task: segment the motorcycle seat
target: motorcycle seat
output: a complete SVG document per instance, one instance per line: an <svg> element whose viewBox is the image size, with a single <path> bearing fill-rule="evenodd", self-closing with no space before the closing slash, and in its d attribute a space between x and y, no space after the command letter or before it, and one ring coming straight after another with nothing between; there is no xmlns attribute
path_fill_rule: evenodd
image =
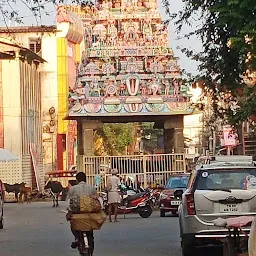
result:
<svg viewBox="0 0 256 256"><path fill-rule="evenodd" d="M139 198L145 195L146 194L148 193L146 192L142 192L140 193L136 193L138 194L128 196L126 199L126 200L131 201Z"/></svg>

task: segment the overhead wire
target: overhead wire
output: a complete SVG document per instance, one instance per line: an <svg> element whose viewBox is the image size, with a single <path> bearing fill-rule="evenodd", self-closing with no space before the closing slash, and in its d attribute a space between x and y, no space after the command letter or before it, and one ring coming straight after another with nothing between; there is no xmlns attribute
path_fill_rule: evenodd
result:
<svg viewBox="0 0 256 256"><path fill-rule="evenodd" d="M28 15L24 16L18 16L17 18L21 19L34 17L34 15ZM44 11L46 12L42 14L45 15L47 16L52 13L56 13L56 11ZM3 22L5 20L0 20L0 22Z"/></svg>
<svg viewBox="0 0 256 256"><path fill-rule="evenodd" d="M21 0L21 1L33 14L37 24L38 25L37 15L36 14L33 10L33 6L29 6L24 0ZM31 1L30 2L31 4Z"/></svg>
<svg viewBox="0 0 256 256"><path fill-rule="evenodd" d="M5 11L1 5L0 8L2 8L1 12L3 17L3 18L0 22L5 22L6 27L8 27L7 23L7 19L17 21L18 23L22 23L21 19L28 18L34 17L38 26L39 26L40 23L42 26L42 16L44 15L48 16L51 12L52 13L56 12L56 7L54 3L53 6L55 9L55 11L45 11L43 12L40 10L45 9L45 5L52 3L53 3L51 0L45 1L42 3L41 4L38 2L35 4L30 0L30 4L29 6L28 1L20 0L24 7L25 6L31 13L32 11L32 15L20 15L19 16L18 11L14 10L13 6L11 5L9 1L7 1L7 4L12 12L13 17L9 17L7 14L8 12L8 8L4 8L6 9ZM38 15L40 19L40 22L38 21ZM5 12L6 10L6 14Z"/></svg>

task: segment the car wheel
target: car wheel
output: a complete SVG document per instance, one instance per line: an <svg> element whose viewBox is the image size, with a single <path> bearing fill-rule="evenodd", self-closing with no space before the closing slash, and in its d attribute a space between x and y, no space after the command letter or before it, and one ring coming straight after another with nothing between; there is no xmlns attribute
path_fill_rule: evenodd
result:
<svg viewBox="0 0 256 256"><path fill-rule="evenodd" d="M165 217L165 211L164 210L160 210L160 217Z"/></svg>
<svg viewBox="0 0 256 256"><path fill-rule="evenodd" d="M195 246L187 241L185 240L187 239L182 239L181 245L182 249L182 255L185 256L191 256L195 255Z"/></svg>

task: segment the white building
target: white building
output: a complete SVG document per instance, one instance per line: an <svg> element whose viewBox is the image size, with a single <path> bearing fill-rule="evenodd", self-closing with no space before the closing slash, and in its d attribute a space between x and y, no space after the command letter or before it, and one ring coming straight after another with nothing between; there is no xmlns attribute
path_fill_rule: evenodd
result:
<svg viewBox="0 0 256 256"><path fill-rule="evenodd" d="M7 163L1 163L0 172L0 178L3 182L12 183L24 181L31 186L42 188L43 184L43 176L42 137L41 106L41 94L40 73L39 68L44 61L41 57L28 49L6 42L0 41L0 76L1 80L0 92L1 90L0 106L1 110L0 115L0 147L7 149L18 156L18 161Z"/></svg>

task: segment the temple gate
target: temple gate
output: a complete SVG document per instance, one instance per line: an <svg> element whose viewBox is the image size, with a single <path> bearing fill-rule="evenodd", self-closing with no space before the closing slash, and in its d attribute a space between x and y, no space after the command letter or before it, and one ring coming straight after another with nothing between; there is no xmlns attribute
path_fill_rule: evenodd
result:
<svg viewBox="0 0 256 256"><path fill-rule="evenodd" d="M180 68L174 55L173 50L169 47L167 26L163 22L158 9L156 0L105 0L102 2L98 2L93 6L78 7L68 6L66 11L75 13L81 17L84 25L84 40L85 46L81 64L78 68L77 81L76 85L70 85L68 98L69 108L67 119L77 120L78 126L78 153L77 162L79 170L85 170L85 166L89 168L87 163L94 153L93 146L93 137L94 131L101 127L103 123L150 122L155 122L155 127L164 129L165 153L177 153L184 158L183 116L192 113L194 109L189 105L190 94L188 85L184 84L180 78Z"/></svg>

